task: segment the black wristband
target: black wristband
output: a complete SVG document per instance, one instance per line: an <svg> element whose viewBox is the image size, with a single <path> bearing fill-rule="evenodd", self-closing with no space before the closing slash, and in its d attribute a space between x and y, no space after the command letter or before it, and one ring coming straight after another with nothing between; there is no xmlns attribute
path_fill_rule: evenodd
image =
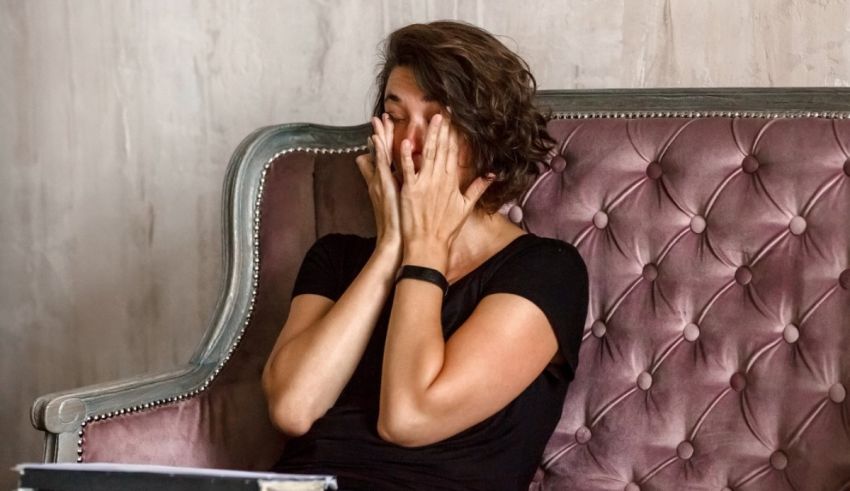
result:
<svg viewBox="0 0 850 491"><path fill-rule="evenodd" d="M449 284L444 275L436 269L425 267L410 265L404 265L401 269L397 278L396 283L402 279L409 278L428 282L436 285L442 289L444 295L446 294Z"/></svg>

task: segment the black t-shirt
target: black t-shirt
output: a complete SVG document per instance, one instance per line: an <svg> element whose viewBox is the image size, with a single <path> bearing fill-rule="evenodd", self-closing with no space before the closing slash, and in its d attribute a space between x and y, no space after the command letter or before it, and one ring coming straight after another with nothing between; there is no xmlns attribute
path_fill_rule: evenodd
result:
<svg viewBox="0 0 850 491"><path fill-rule="evenodd" d="M560 417L566 391L575 371L588 302L588 280L584 262L574 247L562 241L525 234L517 238L474 270L451 285L443 301L442 316L443 331L446 340L461 326L484 296L496 293L512 293L530 300L545 313L558 340L560 352L567 363L560 365L551 364L521 394L498 413L448 439L422 447L404 448L382 440L376 432L383 352L392 300L392 293L383 308L361 361L333 407L303 436L289 440L274 471L337 475L341 489L393 490L398 489L457 490L526 490L534 475L545 446ZM374 250L376 240L352 235L330 234L319 239L307 253L295 282L293 296L310 293L337 300L361 270Z"/></svg>

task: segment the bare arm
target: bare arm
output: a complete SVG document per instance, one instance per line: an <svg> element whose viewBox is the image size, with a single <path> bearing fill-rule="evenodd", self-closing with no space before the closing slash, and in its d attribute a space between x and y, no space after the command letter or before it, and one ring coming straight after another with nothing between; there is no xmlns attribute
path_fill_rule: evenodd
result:
<svg viewBox="0 0 850 491"><path fill-rule="evenodd" d="M367 183L376 221L377 235L375 251L361 271L337 302L318 295L298 295L292 301L288 318L265 366L262 380L272 422L285 433L295 436L306 433L315 421L333 405L348 382L362 357L382 308L388 297L400 261L401 245L398 204L398 185L392 176L390 168L393 126L386 114L383 121L373 117L372 124L375 132L369 140L372 155L361 155L356 160L359 169Z"/></svg>
<svg viewBox="0 0 850 491"><path fill-rule="evenodd" d="M396 268L396 260L393 254L377 250L336 303L324 296L305 294L293 298L288 318L265 366L263 374L263 386L268 402L272 421L285 433L294 436L306 433L316 419L322 416L335 402L352 375L362 356L381 310L389 294Z"/></svg>
<svg viewBox="0 0 850 491"><path fill-rule="evenodd" d="M443 337L440 313L443 299L441 289L429 283L407 279L398 283L389 324L383 366L378 431L382 438L400 445L413 447L434 443L456 434L493 415L522 393L546 367L556 354L558 343L545 314L531 301L513 294L496 294L485 296L470 316L446 342ZM427 263L434 255L406 255L418 264Z"/></svg>

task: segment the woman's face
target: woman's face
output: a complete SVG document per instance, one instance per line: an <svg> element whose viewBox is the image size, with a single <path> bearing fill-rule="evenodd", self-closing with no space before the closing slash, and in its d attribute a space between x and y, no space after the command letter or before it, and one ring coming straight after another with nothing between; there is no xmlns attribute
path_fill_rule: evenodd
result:
<svg viewBox="0 0 850 491"><path fill-rule="evenodd" d="M437 114L449 115L447 109L439 103L427 97L418 84L412 71L406 66L397 66L390 72L384 94L384 110L390 117L394 124L392 150L392 159L395 164L395 173L398 180L401 176L399 163L401 158L401 144L404 139L408 139L412 145L412 153L415 169L417 173L421 167L422 152L428 126L432 117ZM464 169L469 147L462 140L460 144L459 166ZM461 181L467 181L465 173L461 171Z"/></svg>

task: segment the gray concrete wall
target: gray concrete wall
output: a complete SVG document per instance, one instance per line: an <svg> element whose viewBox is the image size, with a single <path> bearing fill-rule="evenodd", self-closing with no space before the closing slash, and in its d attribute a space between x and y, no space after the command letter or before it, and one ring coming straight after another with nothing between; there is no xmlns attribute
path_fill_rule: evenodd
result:
<svg viewBox="0 0 850 491"><path fill-rule="evenodd" d="M172 367L187 360L201 336L216 297L220 272L219 192L229 154L244 136L261 125L299 121L344 125L365 121L379 41L393 29L411 22L451 17L472 22L500 35L527 58L543 89L682 86L850 86L850 3L845 0L575 0L571 1L447 0L252 1L0 0L0 443L0 490L12 487L13 475L4 471L15 462L39 460L42 437L30 427L27 411L38 394Z"/></svg>

